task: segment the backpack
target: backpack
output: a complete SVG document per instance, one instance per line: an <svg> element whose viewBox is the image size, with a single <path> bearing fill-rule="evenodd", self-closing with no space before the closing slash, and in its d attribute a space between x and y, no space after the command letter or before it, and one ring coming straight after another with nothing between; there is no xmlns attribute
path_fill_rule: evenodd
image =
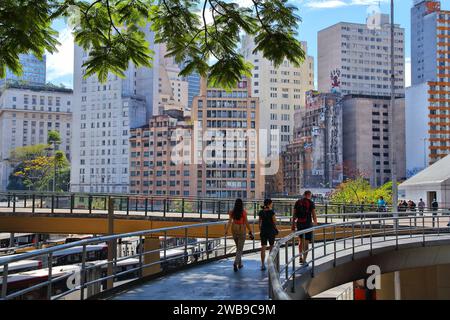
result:
<svg viewBox="0 0 450 320"><path fill-rule="evenodd" d="M304 224L307 222L310 209L310 203L311 202L306 199L301 199L296 202L294 208L294 216L297 220L297 223Z"/></svg>

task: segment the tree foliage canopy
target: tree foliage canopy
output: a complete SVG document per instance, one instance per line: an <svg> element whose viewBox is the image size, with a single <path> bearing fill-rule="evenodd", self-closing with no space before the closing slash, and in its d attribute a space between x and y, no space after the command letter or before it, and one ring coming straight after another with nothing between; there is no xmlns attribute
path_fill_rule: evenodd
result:
<svg viewBox="0 0 450 320"><path fill-rule="evenodd" d="M19 53L32 53L41 58L46 50L51 53L56 51L58 33L51 27L54 20L63 17L73 26L74 42L89 52L89 56L82 66L86 69L85 76L97 75L100 81L105 81L109 72L123 77L131 61L138 66L151 67L153 53L145 38L144 29L150 27L155 34L155 42L167 44L168 54L174 57L177 63L185 63L180 75L185 75L196 72L203 76L208 76L212 86L233 87L241 77L250 74L252 66L237 50L242 31L254 37L257 51L278 66L286 59L296 66L303 62L305 54L300 42L296 39L298 26L301 19L296 13L297 8L284 0L252 0L250 7L243 7L229 0L94 0L88 1L66 0L1 0L0 5L0 77L4 76L7 67L19 75L21 71Z"/></svg>
<svg viewBox="0 0 450 320"><path fill-rule="evenodd" d="M48 140L49 144L42 144L18 147L11 151L10 162L14 165L14 170L10 176L8 190L24 190L45 191L50 190L50 185L54 177L56 180L56 191L68 191L70 175L70 168L69 163L63 151L56 151L51 154L50 144L60 140L59 132L54 131L50 131L48 135Z"/></svg>
<svg viewBox="0 0 450 320"><path fill-rule="evenodd" d="M370 184L367 180L362 177L357 178L352 180L348 180L338 186L331 196L331 200L335 202L344 203L363 204L367 204L376 203L380 196L384 198L389 205L392 201L392 182L389 182L378 188L372 188Z"/></svg>

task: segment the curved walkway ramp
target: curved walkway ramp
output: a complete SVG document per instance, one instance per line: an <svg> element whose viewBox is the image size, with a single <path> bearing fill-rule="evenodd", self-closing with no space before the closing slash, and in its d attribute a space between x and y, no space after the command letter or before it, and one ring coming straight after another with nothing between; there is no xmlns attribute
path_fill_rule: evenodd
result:
<svg viewBox="0 0 450 320"><path fill-rule="evenodd" d="M268 276L267 271L260 271L260 259L259 254L245 255L243 261L244 267L237 272L234 272L232 266L234 260L231 258L220 260L177 272L173 274L161 277L149 282L126 290L114 295L109 299L118 300L230 300L265 300L269 298L268 293Z"/></svg>
<svg viewBox="0 0 450 320"><path fill-rule="evenodd" d="M307 299L330 289L346 283L367 278L371 273L367 271L369 266L378 266L382 274L409 269L447 264L450 264L450 229L447 225L448 218L438 218L430 216L410 216L393 218L371 219L334 224L326 230L321 226L316 227L293 234L280 240L269 258L269 280L271 287L270 295L274 299ZM298 239L308 232L316 234L327 233L336 233L335 229L344 227L352 230L350 236L340 239L334 238L330 241L316 242L309 247L307 264L300 264L298 250ZM356 227L366 230L365 234L355 232ZM283 258L279 257L282 252L286 253Z"/></svg>

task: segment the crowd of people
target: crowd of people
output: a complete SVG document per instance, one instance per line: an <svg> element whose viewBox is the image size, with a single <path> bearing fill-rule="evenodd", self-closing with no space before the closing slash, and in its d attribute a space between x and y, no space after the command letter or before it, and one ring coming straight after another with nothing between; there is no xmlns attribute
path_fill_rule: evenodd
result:
<svg viewBox="0 0 450 320"><path fill-rule="evenodd" d="M427 207L426 203L424 202L422 198L421 198L417 205L414 201L410 200L406 201L407 200L400 200L398 204L398 211L400 212L404 212L409 211L414 212L418 211L418 212L423 214ZM433 213L437 212L439 208L439 205L436 199L433 199L430 208Z"/></svg>

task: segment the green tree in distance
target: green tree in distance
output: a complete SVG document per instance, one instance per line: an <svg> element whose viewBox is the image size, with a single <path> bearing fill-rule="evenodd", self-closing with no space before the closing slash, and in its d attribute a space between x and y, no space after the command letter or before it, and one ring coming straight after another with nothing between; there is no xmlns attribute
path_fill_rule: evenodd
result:
<svg viewBox="0 0 450 320"><path fill-rule="evenodd" d="M354 179L348 180L339 185L332 194L331 199L333 202L355 204L367 204L376 203L380 196L384 198L388 204L392 204L392 182L387 183L378 188L372 188L367 180L362 177L359 177Z"/></svg>
<svg viewBox="0 0 450 320"><path fill-rule="evenodd" d="M11 151L10 160L15 168L10 176L8 187L9 190L22 190L45 191L51 190L50 185L55 177L56 191L67 191L69 186L68 179L70 179L70 165L63 151L57 150L50 154L51 148L49 147L53 144L53 148L61 142L60 134L56 131L48 131L48 144L42 144L18 147ZM57 172L61 173L55 176Z"/></svg>
<svg viewBox="0 0 450 320"><path fill-rule="evenodd" d="M1 0L0 5L0 77L4 77L7 68L20 75L23 69L19 61L19 53L32 53L41 59L45 51L53 53L58 49L57 33L52 27L52 21L63 18L73 26L74 42L89 52L89 58L84 62L85 76L97 75L100 81L105 82L109 72L122 77L130 62L142 67L151 67L153 53L145 39L144 28L151 28L155 33L155 43L167 43L168 55L173 56L177 63L186 62L185 66L179 75L187 75L196 71L202 76L208 76L210 85L228 88L235 86L242 76L250 75L252 66L238 51L241 31L254 36L256 48L254 52L262 52L263 56L278 66L286 59L297 66L303 62L305 53L297 37L297 30L301 18L296 14L297 8L284 0L252 0L249 7L239 6L238 1L234 2L227 0L94 0L88 1L66 0Z"/></svg>

